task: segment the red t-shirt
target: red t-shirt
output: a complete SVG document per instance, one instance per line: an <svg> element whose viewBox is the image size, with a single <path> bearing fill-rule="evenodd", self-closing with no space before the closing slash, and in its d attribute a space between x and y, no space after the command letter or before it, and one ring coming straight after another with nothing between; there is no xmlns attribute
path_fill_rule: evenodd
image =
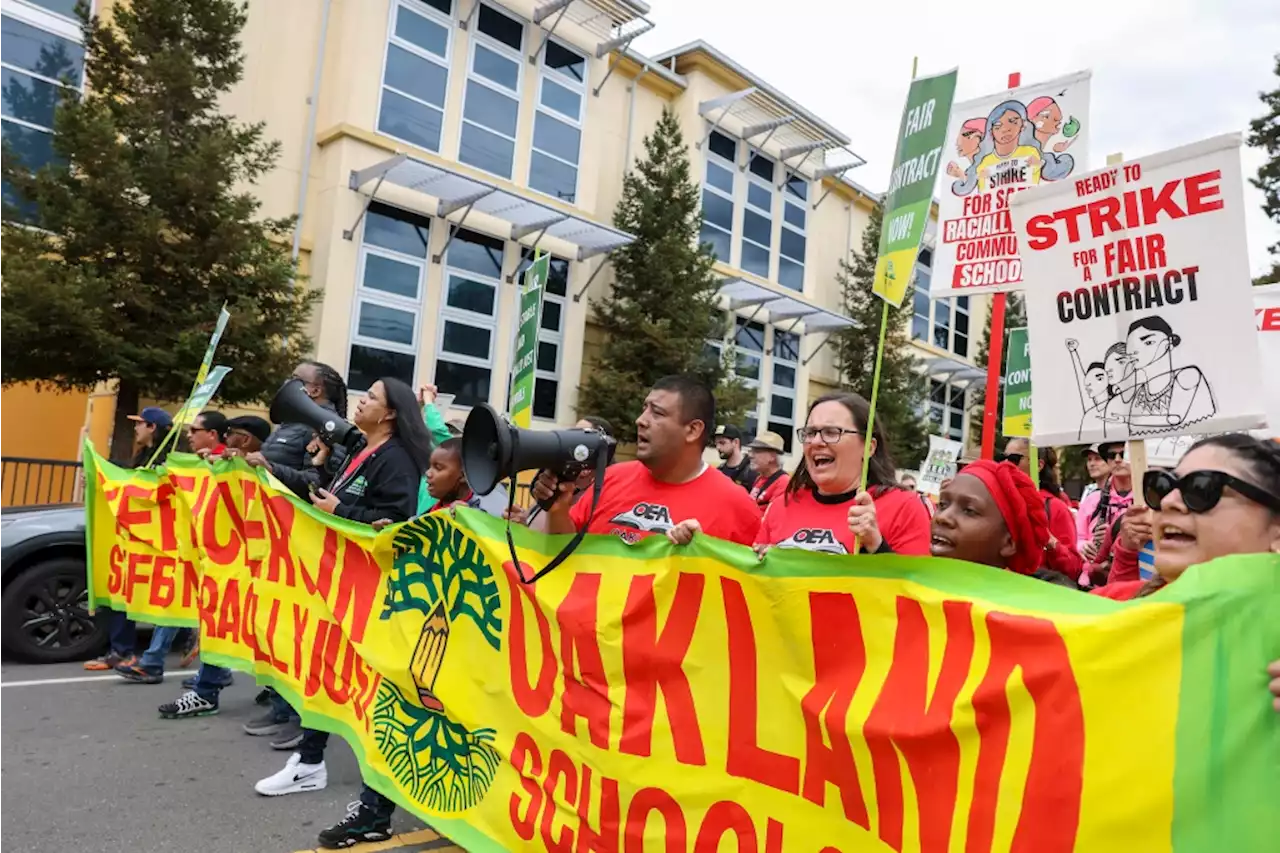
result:
<svg viewBox="0 0 1280 853"><path fill-rule="evenodd" d="M618 463L607 469L600 500L588 530L589 534L615 534L631 544L650 535L665 533L681 521L696 519L706 535L746 545L752 544L760 523L760 510L741 486L718 471L708 467L696 478L684 484L671 484L656 480L640 461ZM575 503L569 516L580 529L592 507L588 496Z"/></svg>
<svg viewBox="0 0 1280 853"><path fill-rule="evenodd" d="M778 476L769 483L769 477L761 476L757 477L750 491L750 496L763 511L777 498L784 494L790 480L789 475L784 472L778 472Z"/></svg>
<svg viewBox="0 0 1280 853"><path fill-rule="evenodd" d="M854 536L848 525L848 512L854 502L853 496L836 502L827 502L816 495L812 489L805 488L772 503L761 524L755 543L838 554L853 554ZM919 494L908 490L880 488L872 491L879 529L885 542L895 554L928 555L930 551L930 515Z"/></svg>

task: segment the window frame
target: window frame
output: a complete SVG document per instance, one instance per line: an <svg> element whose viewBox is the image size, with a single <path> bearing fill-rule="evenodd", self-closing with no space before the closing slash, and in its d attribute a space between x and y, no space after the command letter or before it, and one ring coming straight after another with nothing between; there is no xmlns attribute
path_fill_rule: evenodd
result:
<svg viewBox="0 0 1280 853"><path fill-rule="evenodd" d="M491 279L482 274L451 265L447 249L440 265L442 272L439 315L437 323L432 379L438 383L439 364L443 361L465 366L487 369L490 373L487 394L482 402L487 402L493 398L495 375L498 369L493 361L504 294L501 273L509 249L507 240L477 231L470 231L478 236L502 242L502 251L497 276ZM484 284L492 284L494 288L493 312L489 316L449 305L448 300L451 277L455 274L468 280ZM446 321L489 331L488 351L486 358L444 350ZM454 235L453 242L466 239L461 229ZM456 402L458 408L470 409L470 404Z"/></svg>
<svg viewBox="0 0 1280 853"><path fill-rule="evenodd" d="M722 226L709 221L703 216L700 226L699 242L707 242L701 240L701 228L709 227L727 236L730 257L720 258L717 254L716 259L728 265L733 265L734 243L734 234L739 216L736 202L737 174L738 170L735 162L730 162L711 149L709 135L708 143L703 146L705 158L701 189L730 202L730 229L726 232ZM722 189L711 184L707 177L707 167L710 163L726 170L730 173L732 191L727 193ZM724 133L713 130L712 133L717 133L733 142L735 147L735 160L740 141ZM701 214L703 205L700 195L699 208Z"/></svg>
<svg viewBox="0 0 1280 853"><path fill-rule="evenodd" d="M937 430L937 434L949 439L964 442L967 429L968 386L953 386L953 383L930 378L929 383L928 409L931 425ZM952 416L957 414L961 417L957 435L952 432L951 422ZM952 406L952 396L958 392L961 396L961 407ZM938 402L935 398L935 393L938 388L942 388L943 402ZM936 411L941 413L941 423L936 422L933 416Z"/></svg>
<svg viewBox="0 0 1280 853"><path fill-rule="evenodd" d="M374 129L380 134L418 148L439 154L443 146L445 117L447 113L447 107L454 41L454 14L447 16L435 7L425 3L415 3L410 0L391 0L382 64L379 75L378 94L374 118ZM445 92L444 103L435 105L387 84L386 73L392 44L420 58L443 67L445 74ZM441 132L437 148L433 149L381 129L381 123L384 95L388 89L395 94L440 112ZM402 7L443 27L446 34L445 56L440 56L395 34L399 12Z"/></svg>
<svg viewBox="0 0 1280 853"><path fill-rule="evenodd" d="M807 257L808 251L807 229L808 213L808 196L811 191L811 184L798 171L787 178L782 191L782 216L780 222L781 228L797 235L804 240L804 249ZM787 289L803 293L806 270L806 259L797 259L785 253L781 233L778 248L778 276L777 283ZM781 281L783 260L798 265L801 271L800 286L796 289ZM799 210L804 218L804 227L798 227L788 222L786 216L788 205ZM792 180L801 180L805 186L805 196L801 198L794 195L790 189Z"/></svg>
<svg viewBox="0 0 1280 853"><path fill-rule="evenodd" d="M781 431L775 430L784 440L784 453L791 454L794 448L796 421L796 410L800 380L800 350L802 338L793 332L788 332L771 325L771 334L769 352L771 361L768 405L766 422L772 430L775 423L785 428ZM790 399L791 408L790 415L786 418L776 417L773 411L773 396ZM792 368L795 381L791 387L781 386L775 381L777 366ZM795 340L794 351L795 358L791 359L779 354L780 344L779 335L785 335Z"/></svg>
<svg viewBox="0 0 1280 853"><path fill-rule="evenodd" d="M528 185L532 191L568 204L577 205L578 191L581 181L581 166L587 98L587 81L590 77L590 60L587 55L553 38L548 38L539 53L537 66L538 72L538 84L536 88L534 110L534 125L530 131ZM559 121L577 129L579 136L578 140L577 163L570 163L557 155L536 147L536 126L539 114L545 114L549 120ZM551 159L574 170L573 200L564 199L532 186L534 153ZM577 119L572 119L555 109L545 106L542 99L544 87L548 81L579 94L579 106ZM584 64L584 80L576 81L546 65L547 47L553 42L561 49L581 57Z"/></svg>
<svg viewBox="0 0 1280 853"><path fill-rule="evenodd" d="M775 189L772 179L766 181L754 172L751 167L753 158L758 157L769 161L773 167L773 175L776 179L778 163L774 158L754 150L749 150L747 167L745 171L747 183L747 191L745 195L739 249L739 265L741 269L770 281L778 282L774 273L775 263L774 256L775 252L772 242L775 224L773 208L777 206ZM746 235L746 214L747 210L768 220L770 245L763 246ZM764 250L768 258L766 271L762 273L747 268L745 259L746 251L742 243L749 243L757 249ZM768 191L770 202L770 209L766 212L750 201L750 190L753 185Z"/></svg>
<svg viewBox="0 0 1280 853"><path fill-rule="evenodd" d="M502 7L476 0L479 6L489 6L494 12L520 22L522 28L521 49L516 50L479 30L479 7L475 23L469 30L471 37L468 42L462 107L458 120L459 162L488 174L511 181L515 174L516 159L519 149L517 142L520 126L520 115L523 97L524 77L527 60L523 50L529 35L527 22ZM472 83L486 88L495 94L513 99L516 105L515 134L511 136L473 121L466 116L466 108ZM504 175L463 159L463 134L467 125L507 140L512 144L512 154L508 174ZM476 72L474 68L477 46L490 50L516 63L517 78L514 90L505 89L502 85Z"/></svg>

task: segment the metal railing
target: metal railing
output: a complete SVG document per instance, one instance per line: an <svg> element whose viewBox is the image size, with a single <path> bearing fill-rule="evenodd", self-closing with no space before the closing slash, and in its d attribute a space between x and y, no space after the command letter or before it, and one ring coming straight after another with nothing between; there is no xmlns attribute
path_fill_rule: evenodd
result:
<svg viewBox="0 0 1280 853"><path fill-rule="evenodd" d="M77 476L82 467L81 463L74 461L16 457L7 457L0 461L0 507L17 507L72 503L75 498Z"/></svg>

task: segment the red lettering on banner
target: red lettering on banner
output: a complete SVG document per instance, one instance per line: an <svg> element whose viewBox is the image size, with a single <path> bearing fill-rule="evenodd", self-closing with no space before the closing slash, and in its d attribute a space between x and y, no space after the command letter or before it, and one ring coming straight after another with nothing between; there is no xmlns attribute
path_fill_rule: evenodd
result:
<svg viewBox="0 0 1280 853"><path fill-rule="evenodd" d="M644 834L649 812L656 811L664 818L664 832L657 837L666 839L665 853L684 853L687 849L687 828L683 813L675 799L665 791L647 786L637 792L629 805L624 832L624 853L645 853Z"/></svg>
<svg viewBox="0 0 1280 853"><path fill-rule="evenodd" d="M264 503L267 535L269 544L267 568L267 579L273 582L283 582L286 586L293 587L297 584L290 542L294 516L294 505L284 496L271 496Z"/></svg>
<svg viewBox="0 0 1280 853"><path fill-rule="evenodd" d="M946 640L937 680L929 690L929 627L920 602L901 596L897 600L897 623L891 667L864 727L874 769L880 838L896 851L903 848L903 789L898 755L905 760L915 789L918 805L921 853L945 853L950 847L950 836L959 780L960 744L951 726L955 702L969 672L974 646L970 602L943 601Z"/></svg>
<svg viewBox="0 0 1280 853"><path fill-rule="evenodd" d="M245 646L253 651L255 659L257 658L259 642L256 629L256 622L259 596L255 589L255 585L251 583L246 587L244 606L242 614L241 635Z"/></svg>
<svg viewBox="0 0 1280 853"><path fill-rule="evenodd" d="M238 579L228 579L223 595L222 606L219 615L219 628L217 636L221 639L239 642L240 615L239 584Z"/></svg>
<svg viewBox="0 0 1280 853"><path fill-rule="evenodd" d="M778 821L772 818L768 818L766 826L766 836L765 853L782 853L783 847L783 825Z"/></svg>
<svg viewBox="0 0 1280 853"><path fill-rule="evenodd" d="M513 792L509 801L509 813L513 828L523 841L532 841L536 830L536 817L542 808L542 787L535 780L542 775L541 757L536 743L532 737L524 732L517 732L510 754L510 763L520 779L520 785L528 795L529 802L522 817L520 813L521 797L518 792ZM527 774L525 765L530 765Z"/></svg>
<svg viewBox="0 0 1280 853"><path fill-rule="evenodd" d="M239 510L234 506L228 482L220 482L215 484L203 516L204 532L202 543L206 554L211 561L220 565L231 565L239 558L242 541L239 531L243 524L239 517ZM228 516L231 520L231 528L227 542L220 542L217 537L218 508L220 503L226 507Z"/></svg>
<svg viewBox="0 0 1280 853"><path fill-rule="evenodd" d="M325 644L324 663L322 670L322 682L326 693L335 704L344 705L349 701L355 664L355 649L339 625L330 626Z"/></svg>
<svg viewBox="0 0 1280 853"><path fill-rule="evenodd" d="M372 717L370 711L370 706L373 702L378 692L382 678L381 674L370 669L369 672L372 672L373 677L369 682L369 687L358 708L362 710L364 716L366 732L370 729Z"/></svg>
<svg viewBox="0 0 1280 853"><path fill-rule="evenodd" d="M800 761L796 757L771 751L758 745L758 668L756 646L749 609L740 583L723 576L721 582L728 639L729 701L727 772L731 775L752 780L784 792L795 794L799 793Z"/></svg>
<svg viewBox="0 0 1280 853"><path fill-rule="evenodd" d="M849 740L847 718L854 694L865 672L866 656L856 601L850 594L811 592L810 597L811 631L815 676L814 685L801 702L806 731L806 758L804 772L803 796L821 808L825 806L826 785L829 781L839 789L846 819L864 828L869 828L868 812L861 790Z"/></svg>
<svg viewBox="0 0 1280 853"><path fill-rule="evenodd" d="M720 846L720 842L727 833L732 833L736 839L735 849L740 853L756 853L758 846L754 828L750 815L745 808L737 803L728 801L720 801L713 804L707 811L695 840L693 853L716 853Z"/></svg>
<svg viewBox="0 0 1280 853"><path fill-rule="evenodd" d="M155 557L152 581L149 591L149 604L159 608L165 608L171 605L176 597L176 583L175 579L176 565L176 559L168 555L159 555Z"/></svg>
<svg viewBox="0 0 1280 853"><path fill-rule="evenodd" d="M1267 332L1280 331L1280 307L1269 307L1254 310L1257 321L1257 330L1260 332Z"/></svg>
<svg viewBox="0 0 1280 853"><path fill-rule="evenodd" d="M577 737L576 720L579 716L586 721L591 742L601 749L609 749L611 703L602 659L597 640L597 608L601 576L597 573L579 573L575 577L570 588L555 613L561 634L561 658L564 682L562 700L561 728L567 734Z"/></svg>
<svg viewBox="0 0 1280 853"><path fill-rule="evenodd" d="M570 758L561 750L555 749L549 755L547 774L542 786L548 804L555 804L556 790L561 780L564 779L564 801L569 807L576 803L577 789L577 776L575 766ZM551 853L573 853L574 833L568 826L562 827L559 833L553 836L553 822L558 809L553 807L543 808L540 829L540 833L545 849Z"/></svg>
<svg viewBox="0 0 1280 853"><path fill-rule="evenodd" d="M113 544L110 550L108 560L109 568L108 585L108 592L113 595L121 594L124 584L124 575L122 563L126 558L125 551L117 544Z"/></svg>
<svg viewBox="0 0 1280 853"><path fill-rule="evenodd" d="M302 676L301 671L302 662L304 658L302 647L302 643L310 616L310 612L295 602L292 606L293 618L293 635L294 641L293 676L296 680L300 680ZM282 662L277 659L276 666L283 674L287 671Z"/></svg>
<svg viewBox="0 0 1280 853"><path fill-rule="evenodd" d="M575 853L618 853L618 840L620 824L619 785L616 779L601 777L601 792L599 833L590 826L590 812L592 769L585 763L582 767L582 781L578 796L577 811L579 820L578 837Z"/></svg>
<svg viewBox="0 0 1280 853"><path fill-rule="evenodd" d="M317 624L316 634L312 642L310 661L310 666L306 674L304 689L306 697L317 695L321 685L321 675L324 664L324 653L326 638L331 625L327 620L320 620Z"/></svg>
<svg viewBox="0 0 1280 853"><path fill-rule="evenodd" d="M1050 620L992 612L985 617L991 643L990 664L972 699L979 739L979 749L967 837L967 850L985 850L991 847L1001 777L1004 767L1012 719L1006 691L1015 668L1021 669L1021 681L1034 704L1034 727L1031 758L1011 850L1015 853L1063 853L1074 849L1081 807L1084 757L1084 726L1081 699L1063 638Z"/></svg>
<svg viewBox="0 0 1280 853"><path fill-rule="evenodd" d="M174 486L167 480L161 482L156 491L156 500L159 516L161 536L160 541L160 550L169 551L177 550L176 527L176 509L173 502L175 494Z"/></svg>
<svg viewBox="0 0 1280 853"><path fill-rule="evenodd" d="M351 625L348 632L352 642L362 642L379 584L382 573L371 552L366 550L350 539L345 542L343 562L338 578L338 589L333 611L336 621L343 625L349 613L351 614Z"/></svg>
<svg viewBox="0 0 1280 853"><path fill-rule="evenodd" d="M154 493L153 489L132 483L128 483L122 487L119 508L115 515L118 531L132 538L144 541L149 541L133 534L131 528L149 524L152 517L151 509L144 509L134 510L130 509L132 499L138 499L151 498Z"/></svg>
<svg viewBox="0 0 1280 853"><path fill-rule="evenodd" d="M270 662L274 667L276 659L275 646L281 601L277 599L271 601L264 641L261 645L265 647L265 654L255 655L255 660ZM295 643L299 642L299 638L295 635Z"/></svg>
<svg viewBox="0 0 1280 853"><path fill-rule="evenodd" d="M687 765L704 766L706 759L695 705L683 663L691 642L705 585L705 575L682 573L679 577L665 625L658 630L653 575L633 577L622 617L622 651L625 686L623 729L619 747L622 752L646 757L651 755L653 721L655 716L658 690L663 693L676 759Z"/></svg>
<svg viewBox="0 0 1280 853"><path fill-rule="evenodd" d="M218 585L212 576L205 575L202 580L199 607L199 615L201 626L201 633L205 636L217 636L217 626L216 615L218 607Z"/></svg>
<svg viewBox="0 0 1280 853"><path fill-rule="evenodd" d="M300 556L298 559L305 587L309 593L318 595L327 602L332 583L332 575L337 561L338 535L337 531L331 528L326 528L324 535L324 545L321 557L316 572L311 571Z"/></svg>
<svg viewBox="0 0 1280 853"><path fill-rule="evenodd" d="M200 581L200 576L195 565L190 560L181 560L182 572L182 606L186 608L192 606L193 601L198 602L198 592Z"/></svg>
<svg viewBox="0 0 1280 853"><path fill-rule="evenodd" d="M510 612L509 649L509 666L512 694L522 712L532 720L548 712L554 693L556 663L548 619L534 597L532 586L518 582L512 562L508 561L503 566L509 589ZM536 685L530 685L528 674L528 657L524 609L524 600L529 602L535 619L541 647L539 673Z"/></svg>
<svg viewBox="0 0 1280 853"><path fill-rule="evenodd" d="M125 591L125 596L128 601L134 601L136 586L150 581L150 575L140 572L140 566L152 564L153 555L141 553L129 553L128 558L128 564Z"/></svg>

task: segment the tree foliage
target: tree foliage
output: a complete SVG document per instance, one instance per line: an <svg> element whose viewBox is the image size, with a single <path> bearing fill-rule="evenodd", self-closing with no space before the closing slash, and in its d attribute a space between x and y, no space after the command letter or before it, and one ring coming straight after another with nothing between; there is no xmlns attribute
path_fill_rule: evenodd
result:
<svg viewBox="0 0 1280 853"><path fill-rule="evenodd" d="M1249 180L1264 193L1263 209L1273 222L1280 224L1280 85L1270 91L1260 93L1260 98L1267 110L1265 114L1251 121L1247 142L1251 146L1261 148L1267 153L1267 159L1259 169L1256 177ZM1270 271L1255 279L1255 286L1280 282L1280 242L1268 247L1273 261ZM1280 79L1280 53L1275 56L1275 75Z"/></svg>
<svg viewBox="0 0 1280 853"><path fill-rule="evenodd" d="M118 380L115 451L132 437L126 416L136 411L140 395L178 401L188 394L222 303L232 312L216 358L234 369L219 390L224 403L243 403L265 399L311 347L303 328L316 295L294 286L296 270L287 247L293 220L262 218L250 186L275 165L280 146L265 138L263 123L245 124L219 112L219 100L243 77L244 61L239 36L247 17L243 5L229 0L133 0L113 5L110 23L80 8L86 53L84 94L65 89L54 114L53 159L33 171L32 151L6 146L4 158L3 380L82 390L102 381ZM66 69L68 60L48 49L40 64Z"/></svg>
<svg viewBox="0 0 1280 853"><path fill-rule="evenodd" d="M580 389L578 412L606 417L616 428L620 441L635 440L634 420L651 385L664 375L686 373L698 376L715 391L720 422L735 422L746 408L754 405L754 395L734 377L706 342L724 337L725 316L716 299L719 283L712 269L714 258L706 244L698 244L701 221L699 184L691 179L689 156L680 126L673 112L666 108L651 134L644 139L645 155L624 179L623 193L613 216L614 226L635 235L636 240L612 254L615 282L609 294L592 302L597 322L606 335L600 356Z"/></svg>
<svg viewBox="0 0 1280 853"><path fill-rule="evenodd" d="M889 309L876 413L876 417L889 441L895 463L902 468L917 469L927 454L930 428L926 416L927 379L921 374L907 335L907 323L910 318L914 287L911 283L900 307ZM863 235L861 250L852 252L852 263L842 260L837 278L845 312L858 325L842 331L832 340L842 379L849 388L867 399L871 399L880 327L884 302L871 291L882 226L882 210L877 206Z"/></svg>

